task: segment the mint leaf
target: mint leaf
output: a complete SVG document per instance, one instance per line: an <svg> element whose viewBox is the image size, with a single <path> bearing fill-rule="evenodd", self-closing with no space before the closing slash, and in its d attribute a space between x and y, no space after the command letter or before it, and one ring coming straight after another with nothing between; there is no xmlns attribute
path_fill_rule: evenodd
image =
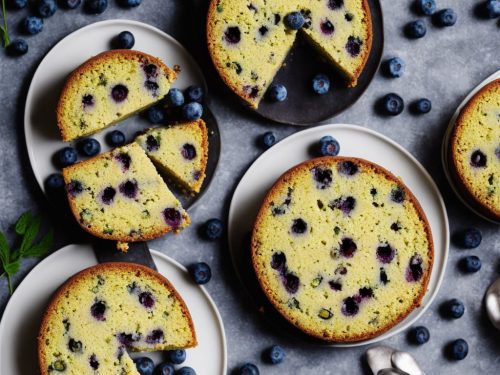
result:
<svg viewBox="0 0 500 375"><path fill-rule="evenodd" d="M25 252L31 247L38 234L40 227L41 221L40 217L36 217L29 223L24 235L20 248L20 252L21 256L24 256Z"/></svg>
<svg viewBox="0 0 500 375"><path fill-rule="evenodd" d="M20 261L18 260L4 265L3 267L5 271L9 276L14 274L17 273L20 267Z"/></svg>
<svg viewBox="0 0 500 375"><path fill-rule="evenodd" d="M31 211L27 211L22 214L17 221L15 225L15 230L18 235L24 235L30 223L33 219L33 217Z"/></svg>
<svg viewBox="0 0 500 375"><path fill-rule="evenodd" d="M52 230L44 236L42 238L39 242L23 253L24 258L25 257L39 257L46 254L48 250L52 247L53 241L53 232Z"/></svg>
<svg viewBox="0 0 500 375"><path fill-rule="evenodd" d="M2 264L2 265L8 263L9 259L9 255L10 249L5 236L1 231L0 233L0 260Z"/></svg>
<svg viewBox="0 0 500 375"><path fill-rule="evenodd" d="M7 15L5 3L5 0L1 0L2 2L2 11L4 27L0 27L1 37L2 35L3 46L6 47L10 44L8 29L7 19Z"/></svg>

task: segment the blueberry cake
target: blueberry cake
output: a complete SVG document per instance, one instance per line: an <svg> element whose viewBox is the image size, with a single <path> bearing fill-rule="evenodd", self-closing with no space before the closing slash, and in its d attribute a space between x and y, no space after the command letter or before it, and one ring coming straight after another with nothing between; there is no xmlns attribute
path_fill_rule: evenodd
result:
<svg viewBox="0 0 500 375"><path fill-rule="evenodd" d="M136 138L136 142L145 150L147 154L156 165L169 176L185 188L192 192L198 193L204 180L208 154L208 139L206 126L204 120L198 120L190 122L177 124L169 127L161 127L150 129Z"/></svg>
<svg viewBox="0 0 500 375"><path fill-rule="evenodd" d="M288 28L285 22L285 17L292 12L301 12L305 20L305 24L298 32L306 37L346 78L349 86L355 86L368 58L371 49L372 35L371 16L367 0L226 0L212 0L209 10L207 28L209 50L215 66L225 83L239 96L251 106L256 108L293 45L297 35L297 31Z"/></svg>
<svg viewBox="0 0 500 375"><path fill-rule="evenodd" d="M88 374L139 374L127 351L146 351L167 350L193 347L197 345L196 335L190 314L183 300L167 279L147 267L128 263L103 263L80 272L67 281L56 293L49 305L42 322L38 338L39 367L42 375L53 374L83 375Z"/></svg>
<svg viewBox="0 0 500 375"><path fill-rule="evenodd" d="M170 231L178 231L189 224L189 218L179 202L170 191L141 147L135 143L132 143L63 169L63 173L67 194L72 211L80 226L92 234L105 239L126 242L142 241L158 237Z"/></svg>
<svg viewBox="0 0 500 375"><path fill-rule="evenodd" d="M433 246L430 228L422 209L410 190L396 177L382 167L362 159L339 157L324 157L305 162L293 168L280 177L267 195L257 217L252 236L252 261L260 285L270 301L287 320L309 335L323 340L340 342L357 341L373 337L389 329L404 318L419 305L426 291L433 263Z"/></svg>
<svg viewBox="0 0 500 375"><path fill-rule="evenodd" d="M489 218L495 221L500 221L500 79L497 79L484 87L469 101L461 111L457 119L450 138L449 167L450 173L462 195L475 208Z"/></svg>
<svg viewBox="0 0 500 375"><path fill-rule="evenodd" d="M63 141L68 141L94 133L123 119L162 99L168 93L171 84L176 78L175 72L158 59L142 52L131 50L115 50L102 53L88 60L70 74L62 91L57 108L57 121Z"/></svg>

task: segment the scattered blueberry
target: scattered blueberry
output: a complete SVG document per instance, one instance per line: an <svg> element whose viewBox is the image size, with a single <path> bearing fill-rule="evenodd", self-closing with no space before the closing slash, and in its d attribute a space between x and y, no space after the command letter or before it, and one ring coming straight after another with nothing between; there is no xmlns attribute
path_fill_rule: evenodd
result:
<svg viewBox="0 0 500 375"><path fill-rule="evenodd" d="M47 18L52 16L56 11L57 10L57 6L55 0L39 0L37 4L36 5L36 10L39 16L43 18Z"/></svg>
<svg viewBox="0 0 500 375"><path fill-rule="evenodd" d="M182 108L182 112L184 119L188 120L189 121L197 120L202 117L203 112L203 108L201 104L197 102L190 102L192 103L185 104Z"/></svg>
<svg viewBox="0 0 500 375"><path fill-rule="evenodd" d="M340 145L338 141L334 138L330 136L324 136L320 139L319 144L319 151L320 155L325 156L337 156L339 153L340 149Z"/></svg>
<svg viewBox="0 0 500 375"><path fill-rule="evenodd" d="M30 16L25 18L22 22L22 28L24 32L28 34L33 35L37 34L42 31L44 23L42 18L36 17L34 16Z"/></svg>
<svg viewBox="0 0 500 375"><path fill-rule="evenodd" d="M106 309L106 304L102 301L97 301L91 306L90 310L91 314L95 319L99 321L103 321L106 320L104 316Z"/></svg>
<svg viewBox="0 0 500 375"><path fill-rule="evenodd" d="M470 162L471 166L479 168L482 168L486 166L487 162L487 156L480 150L475 150L471 155Z"/></svg>
<svg viewBox="0 0 500 375"><path fill-rule="evenodd" d="M392 116L396 116L402 113L402 112L404 108L404 102L402 98L398 95L394 93L392 93L385 95L382 99L383 111L384 109L385 114Z"/></svg>
<svg viewBox="0 0 500 375"><path fill-rule="evenodd" d="M117 84L112 88L111 93L112 98L117 102L122 102L128 97L128 93L129 91L127 87L121 84Z"/></svg>
<svg viewBox="0 0 500 375"><path fill-rule="evenodd" d="M135 38L133 34L131 32L127 31L122 31L114 38L113 43L114 47L120 49L132 49L135 43Z"/></svg>
<svg viewBox="0 0 500 375"><path fill-rule="evenodd" d="M63 8L68 9L74 9L78 8L81 4L81 1L83 0L60 0L59 3Z"/></svg>
<svg viewBox="0 0 500 375"><path fill-rule="evenodd" d="M431 15L435 13L436 9L436 5L435 0L417 0L417 5L420 12L425 15Z"/></svg>
<svg viewBox="0 0 500 375"><path fill-rule="evenodd" d="M154 364L153 360L147 357L138 357L140 358L136 358L133 360L140 375L152 375L155 367Z"/></svg>
<svg viewBox="0 0 500 375"><path fill-rule="evenodd" d="M500 17L500 1L498 0L489 0L485 1L482 7L483 9L483 13L486 18L492 19Z"/></svg>
<svg viewBox="0 0 500 375"><path fill-rule="evenodd" d="M146 340L145 338L146 343L153 344L158 343L164 340L164 332L160 329L156 329L152 331L151 332L150 334L146 336Z"/></svg>
<svg viewBox="0 0 500 375"><path fill-rule="evenodd" d="M78 141L77 146L78 151L85 156L94 156L98 154L101 150L101 146L100 144L96 139L92 138L88 138Z"/></svg>
<svg viewBox="0 0 500 375"><path fill-rule="evenodd" d="M185 160L192 160L196 157L197 153L196 152L196 148L191 144L187 143L183 145L181 149L181 154Z"/></svg>
<svg viewBox="0 0 500 375"><path fill-rule="evenodd" d="M22 9L26 7L28 2L28 0L10 0L7 2L7 6L11 9Z"/></svg>
<svg viewBox="0 0 500 375"><path fill-rule="evenodd" d="M179 349L175 350L171 350L167 352L167 355L170 362L174 364L182 364L186 359L186 351L182 349Z"/></svg>
<svg viewBox="0 0 500 375"><path fill-rule="evenodd" d="M202 87L194 85L192 85L187 88L184 95L188 101L193 102L197 102L201 103L203 101L204 95L204 91Z"/></svg>
<svg viewBox="0 0 500 375"><path fill-rule="evenodd" d="M212 275L210 267L206 263L202 262L201 262L190 265L188 269L192 277L196 284L202 285L208 283L210 280Z"/></svg>
<svg viewBox="0 0 500 375"><path fill-rule="evenodd" d="M406 280L409 282L416 282L420 280L422 278L423 274L423 270L422 266L423 260L421 256L417 254L414 254L410 259L408 267L406 273Z"/></svg>
<svg viewBox="0 0 500 375"><path fill-rule="evenodd" d="M449 348L451 357L456 360L463 360L467 355L469 350L468 345L466 341L462 339L457 339L451 343Z"/></svg>
<svg viewBox="0 0 500 375"><path fill-rule="evenodd" d="M25 40L21 39L17 39L13 41L7 46L6 51L10 56L20 56L26 54L28 51L28 45Z"/></svg>
<svg viewBox="0 0 500 375"><path fill-rule="evenodd" d="M125 137L124 133L118 130L114 130L106 134L106 142L107 142L109 146L114 147L120 146L124 144L125 144Z"/></svg>
<svg viewBox="0 0 500 375"><path fill-rule="evenodd" d="M327 93L329 91L330 87L330 79L324 74L319 74L312 78L312 87L314 92L319 95L323 95Z"/></svg>
<svg viewBox="0 0 500 375"><path fill-rule="evenodd" d="M273 346L266 350L264 354L266 361L272 364L277 364L282 363L285 357L285 352L283 348L281 346L277 345L273 345Z"/></svg>
<svg viewBox="0 0 500 375"><path fill-rule="evenodd" d="M395 57L387 60L386 61L384 65L385 71L387 75L393 78L397 78L401 77L404 73L406 65L404 61L400 58L399 57Z"/></svg>
<svg viewBox="0 0 500 375"><path fill-rule="evenodd" d="M58 151L57 156L57 160L59 164L61 167L65 167L74 164L77 160L77 153L75 149L71 147L66 147Z"/></svg>
<svg viewBox="0 0 500 375"><path fill-rule="evenodd" d="M468 273L473 273L478 272L481 268L481 262L478 256L467 256L461 260L463 270Z"/></svg>
<svg viewBox="0 0 500 375"><path fill-rule="evenodd" d="M233 27L228 27L224 33L224 40L230 44L236 44L240 42L241 38L241 32L238 26L231 26Z"/></svg>
<svg viewBox="0 0 500 375"><path fill-rule="evenodd" d="M320 28L323 34L328 35L334 34L335 28L333 24L330 20L326 19L320 24Z"/></svg>
<svg viewBox="0 0 500 375"><path fill-rule="evenodd" d="M173 365L169 363L164 362L164 363L159 364L156 368L154 372L154 375L174 375L175 371L175 369Z"/></svg>
<svg viewBox="0 0 500 375"><path fill-rule="evenodd" d="M108 0L85 0L85 2L84 7L87 12L91 14L100 14L104 12L107 9L108 5Z"/></svg>
<svg viewBox="0 0 500 375"><path fill-rule="evenodd" d="M290 13L286 15L284 21L286 26L291 29L296 30L302 28L305 22L305 20L303 16L300 12L296 11Z"/></svg>
<svg viewBox="0 0 500 375"><path fill-rule="evenodd" d="M156 105L149 107L146 111L146 117L151 124L160 124L164 122L165 118L165 113L161 106Z"/></svg>
<svg viewBox="0 0 500 375"><path fill-rule="evenodd" d="M268 96L271 101L276 102L282 102L286 100L287 96L287 90L285 86L281 84L275 84L271 85L268 91Z"/></svg>
<svg viewBox="0 0 500 375"><path fill-rule="evenodd" d="M356 244L351 238L346 237L341 240L339 251L340 255L347 258L352 258L357 249L357 245Z"/></svg>
<svg viewBox="0 0 500 375"><path fill-rule="evenodd" d="M186 366L179 369L174 373L177 375L196 375L196 373L194 369Z"/></svg>
<svg viewBox="0 0 500 375"><path fill-rule="evenodd" d="M264 149L267 149L271 147L276 143L276 139L274 134L272 133L274 132L266 132L260 137L259 141L261 142L259 142Z"/></svg>
<svg viewBox="0 0 500 375"><path fill-rule="evenodd" d="M59 173L56 173L49 175L46 180L45 183L46 188L52 191L52 192L56 192L62 190L64 187L64 180L61 174Z"/></svg>
<svg viewBox="0 0 500 375"><path fill-rule="evenodd" d="M349 54L353 57L355 57L359 55L361 51L361 47L363 43L361 39L359 37L349 36L348 40L345 47Z"/></svg>
<svg viewBox="0 0 500 375"><path fill-rule="evenodd" d="M452 299L445 304L445 309L446 315L452 318L457 319L463 316L463 315L465 311L465 307L463 303L460 300L456 299Z"/></svg>
<svg viewBox="0 0 500 375"><path fill-rule="evenodd" d="M341 309L342 313L346 316L352 316L356 315L359 311L359 306L355 299L352 297L347 297L343 302Z"/></svg>
<svg viewBox="0 0 500 375"><path fill-rule="evenodd" d="M211 218L213 219L210 219L204 224L203 229L203 234L206 239L211 240L215 240L219 239L222 235L224 228L222 221L216 218Z"/></svg>
<svg viewBox="0 0 500 375"><path fill-rule="evenodd" d="M413 112L417 114L425 114L431 111L432 108L432 104L430 100L425 98L422 98L417 100L417 101L413 103L412 108Z"/></svg>
<svg viewBox="0 0 500 375"><path fill-rule="evenodd" d="M458 233L454 236L456 241L459 246L469 249L477 248L480 244L482 240L482 234L478 229L474 228L468 228Z"/></svg>
<svg viewBox="0 0 500 375"><path fill-rule="evenodd" d="M418 326L414 328L410 331L410 335L411 341L415 343L416 344L421 345L426 343L429 341L430 335L429 331L426 327L422 326Z"/></svg>
<svg viewBox="0 0 500 375"><path fill-rule="evenodd" d="M391 263L395 256L396 252L389 244L385 244L378 246L376 252L377 258L381 263L386 264Z"/></svg>
<svg viewBox="0 0 500 375"><path fill-rule="evenodd" d="M171 88L167 96L167 102L170 108L171 107L179 107L183 105L185 100L182 91L176 88Z"/></svg>
<svg viewBox="0 0 500 375"><path fill-rule="evenodd" d="M344 162L340 162L337 166L337 171L341 174L347 176L351 176L355 175L358 171L359 169L358 165L351 161L342 161Z"/></svg>
<svg viewBox="0 0 500 375"><path fill-rule="evenodd" d="M141 293L140 293L138 297L140 304L147 308L151 308L154 306L155 302L155 300L151 292L146 291Z"/></svg>
<svg viewBox="0 0 500 375"><path fill-rule="evenodd" d="M434 21L437 26L445 27L449 27L454 25L455 24L457 20L457 16L456 12L452 9L451 8L447 8L439 11L433 16Z"/></svg>
<svg viewBox="0 0 500 375"><path fill-rule="evenodd" d="M304 220L300 218L296 219L295 218L292 222L291 229L292 233L298 234L302 234L306 232L308 227L307 223Z"/></svg>
<svg viewBox="0 0 500 375"><path fill-rule="evenodd" d="M260 374L259 370L257 366L251 363L247 363L240 367L240 368L238 372L238 375L258 375Z"/></svg>
<svg viewBox="0 0 500 375"><path fill-rule="evenodd" d="M424 37L426 34L427 30L425 22L422 20L417 20L411 22L407 24L405 30L408 37L416 39Z"/></svg>
<svg viewBox="0 0 500 375"><path fill-rule="evenodd" d="M132 180L128 180L124 182L119 185L119 191L125 196L132 199L136 198L138 191L138 185L137 181L134 179Z"/></svg>

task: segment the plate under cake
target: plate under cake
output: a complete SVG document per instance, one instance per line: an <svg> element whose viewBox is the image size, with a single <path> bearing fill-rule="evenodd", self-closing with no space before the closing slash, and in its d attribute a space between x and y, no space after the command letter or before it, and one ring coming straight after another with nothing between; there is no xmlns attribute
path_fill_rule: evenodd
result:
<svg viewBox="0 0 500 375"><path fill-rule="evenodd" d="M266 296L278 311L291 323L309 335L330 342L351 342L372 338L388 330L403 319L420 304L427 289L434 258L433 243L430 227L418 201L402 181L377 164L361 159L349 157L325 157L304 162L284 173L269 191L257 216L253 231L251 249L252 262L259 282Z"/></svg>

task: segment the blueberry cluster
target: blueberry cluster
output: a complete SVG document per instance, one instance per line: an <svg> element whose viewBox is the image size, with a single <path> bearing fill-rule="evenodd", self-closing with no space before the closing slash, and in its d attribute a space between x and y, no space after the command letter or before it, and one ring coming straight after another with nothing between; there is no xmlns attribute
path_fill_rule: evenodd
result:
<svg viewBox="0 0 500 375"><path fill-rule="evenodd" d="M155 366L154 361L148 357L139 357L134 359L134 361L136 368L140 375L196 375L196 371L192 367L184 366L176 369L174 365L180 365L186 361L186 351L182 349L178 349L176 350L171 350L166 352L167 357L167 361L161 363Z"/></svg>
<svg viewBox="0 0 500 375"><path fill-rule="evenodd" d="M283 362L285 358L285 353L284 348L278 345L274 345L264 350L262 354L262 360L268 364L275 365L279 364ZM246 363L233 372L234 374L241 375L259 375L260 373L259 368L255 364L251 363Z"/></svg>
<svg viewBox="0 0 500 375"><path fill-rule="evenodd" d="M328 93L330 89L330 78L325 74L321 73L314 76L311 80L311 90L317 95L324 95ZM283 84L275 83L270 86L267 92L267 97L270 102L278 103L283 102L287 99L288 93L287 88Z"/></svg>

